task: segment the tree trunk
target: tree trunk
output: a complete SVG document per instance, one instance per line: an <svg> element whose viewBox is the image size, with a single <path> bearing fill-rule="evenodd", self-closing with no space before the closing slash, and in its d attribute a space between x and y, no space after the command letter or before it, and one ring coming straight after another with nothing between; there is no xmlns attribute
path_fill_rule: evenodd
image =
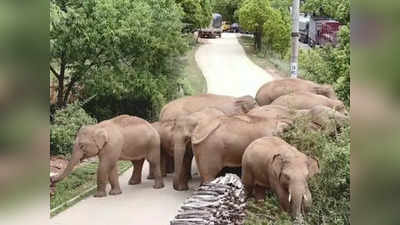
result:
<svg viewBox="0 0 400 225"><path fill-rule="evenodd" d="M256 30L255 35L256 48L257 50L261 50L262 40L262 31L260 27L259 26Z"/></svg>
<svg viewBox="0 0 400 225"><path fill-rule="evenodd" d="M58 81L57 94L57 103L56 103L59 108L63 107L66 105L64 101L64 88L65 70L66 66L65 57L65 52L64 50L61 56L61 61L59 77L57 77Z"/></svg>

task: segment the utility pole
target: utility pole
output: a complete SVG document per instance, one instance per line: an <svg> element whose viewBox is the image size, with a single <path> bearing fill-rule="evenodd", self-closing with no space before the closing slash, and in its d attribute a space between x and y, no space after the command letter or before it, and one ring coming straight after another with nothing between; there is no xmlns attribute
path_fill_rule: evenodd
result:
<svg viewBox="0 0 400 225"><path fill-rule="evenodd" d="M291 35L292 39L292 52L291 57L290 68L291 78L297 78L298 72L298 58L299 38L299 12L300 0L293 0L292 11L292 31Z"/></svg>

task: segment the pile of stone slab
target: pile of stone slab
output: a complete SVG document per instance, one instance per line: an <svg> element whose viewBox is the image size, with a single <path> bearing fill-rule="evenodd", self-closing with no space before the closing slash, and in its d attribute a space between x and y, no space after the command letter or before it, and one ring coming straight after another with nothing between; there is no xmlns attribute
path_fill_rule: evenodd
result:
<svg viewBox="0 0 400 225"><path fill-rule="evenodd" d="M203 185L196 189L191 197L185 200L179 211L177 216L170 223L170 225L227 225L225 224L234 225L242 225L244 222L246 202L245 199L245 191L240 179L237 175L231 174L227 174L223 177L219 177L209 183Z"/></svg>

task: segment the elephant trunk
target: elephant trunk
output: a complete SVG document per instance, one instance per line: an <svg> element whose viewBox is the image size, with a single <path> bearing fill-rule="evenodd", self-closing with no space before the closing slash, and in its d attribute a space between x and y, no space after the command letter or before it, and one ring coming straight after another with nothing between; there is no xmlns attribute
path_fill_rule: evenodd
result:
<svg viewBox="0 0 400 225"><path fill-rule="evenodd" d="M311 206L311 202L312 202L310 191L308 189L307 185L293 185L293 187L289 189L289 197L290 211L290 215L294 218L296 218L300 216L303 210L305 210L309 207Z"/></svg>
<svg viewBox="0 0 400 225"><path fill-rule="evenodd" d="M183 190L187 189L186 185L183 184L184 180L184 173L183 166L185 151L186 147L185 143L184 138L176 138L174 142L175 142L174 149L174 160L175 174L173 182L173 186L175 190Z"/></svg>
<svg viewBox="0 0 400 225"><path fill-rule="evenodd" d="M80 149L77 149L77 147L74 147L74 152L73 150L72 156L66 168L61 175L59 175L52 179L52 183L54 183L58 182L62 180L71 173L71 172L76 165L79 164L80 160L83 158L84 154Z"/></svg>

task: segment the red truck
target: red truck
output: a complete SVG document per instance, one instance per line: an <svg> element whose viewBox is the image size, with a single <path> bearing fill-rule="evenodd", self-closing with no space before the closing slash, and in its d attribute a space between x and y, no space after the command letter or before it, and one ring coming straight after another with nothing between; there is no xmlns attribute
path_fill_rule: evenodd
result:
<svg viewBox="0 0 400 225"><path fill-rule="evenodd" d="M329 44L333 46L336 46L338 42L337 38L337 34L340 28L340 24L338 21L334 20L324 17L311 17L308 28L308 43L312 48L316 45L323 46Z"/></svg>

